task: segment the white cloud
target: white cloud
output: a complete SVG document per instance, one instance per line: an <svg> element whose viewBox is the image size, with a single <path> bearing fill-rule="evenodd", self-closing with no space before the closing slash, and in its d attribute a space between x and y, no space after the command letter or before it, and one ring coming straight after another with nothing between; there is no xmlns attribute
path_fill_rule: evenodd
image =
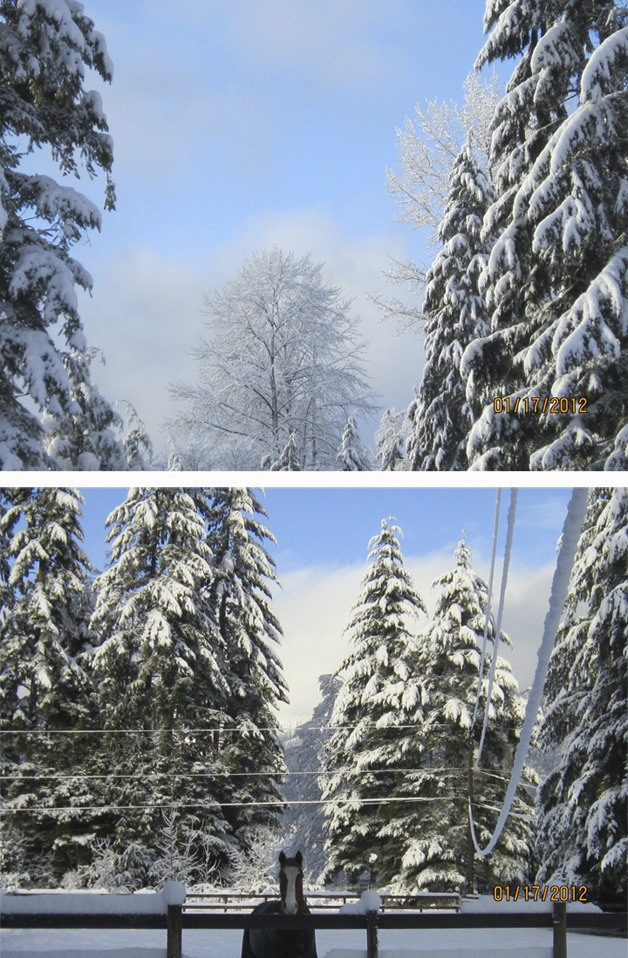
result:
<svg viewBox="0 0 628 958"><path fill-rule="evenodd" d="M159 255L148 246L121 251L100 266L93 299L86 300L82 310L90 344L102 350L107 365L94 364L93 378L109 401L126 400L132 403L145 423L156 447L161 447L163 440L160 427L172 411L168 385L177 379L192 380L196 373L195 363L191 354L201 330L201 291L204 279L184 260Z"/></svg>
<svg viewBox="0 0 628 958"><path fill-rule="evenodd" d="M306 720L319 700L318 676L337 670L348 651L347 637L343 633L350 620L351 609L357 596L366 565L362 563L340 568L319 567L295 570L282 576L283 590L275 596L275 607L285 635L281 656L290 691L290 706L282 710L281 719L289 724ZM522 567L511 570L504 615L503 628L513 641L513 648L503 647L500 652L511 664L523 692L532 684L554 568L548 566L532 571ZM430 614L434 607L433 580L452 568L453 556L443 551L420 557L405 557L405 563ZM485 576L484 567L488 562L474 558L474 568ZM423 616L418 627L424 626L426 621Z"/></svg>
<svg viewBox="0 0 628 958"><path fill-rule="evenodd" d="M94 367L94 378L108 400L125 399L133 403L148 429L157 449L163 446L162 423L174 413L167 386L175 381L193 382L198 372L192 354L203 331L202 290L219 287L234 276L245 259L255 250L276 245L300 255L311 252L314 262L325 262L324 280L340 287L347 296L355 299L354 312L361 317L361 331L369 343L364 362L374 391L382 404L404 408L412 397L412 388L420 379L423 352L417 336L399 337L394 323L380 321L378 309L368 296L391 291L383 275L389 256L403 254L397 238L384 234L360 238L351 236L323 210L304 209L249 218L232 243L213 249L195 250L193 260L161 253L149 246L123 248L100 263L95 274L94 296L82 308L89 343L102 349L108 364ZM364 428L364 442L369 442L378 422L374 420Z"/></svg>

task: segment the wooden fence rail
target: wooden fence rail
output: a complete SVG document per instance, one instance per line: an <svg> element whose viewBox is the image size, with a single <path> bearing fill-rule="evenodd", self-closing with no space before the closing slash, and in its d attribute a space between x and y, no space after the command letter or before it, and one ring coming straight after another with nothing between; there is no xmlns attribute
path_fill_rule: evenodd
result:
<svg viewBox="0 0 628 958"><path fill-rule="evenodd" d="M440 928L445 929L478 928L553 928L553 958L567 958L567 931L580 929L624 933L628 923L627 913L598 913L568 912L565 903L555 903L553 913L536 911L441 914L432 913L372 912L351 915L314 913L307 916L291 916L267 914L211 914L185 911L184 905L169 905L167 915L57 914L2 914L3 928L48 929L52 928L163 929L167 934L167 958L181 958L183 933L187 930L266 928L282 927L288 930L305 930L332 929L339 930L362 929L366 931L368 958L378 958L378 931L383 930Z"/></svg>
<svg viewBox="0 0 628 958"><path fill-rule="evenodd" d="M277 893L259 894L227 892L223 893L191 893L186 900L184 907L185 911L194 910L206 910L227 912L245 910L262 901L276 900ZM416 909L420 911L432 909L449 909L459 912L461 897L458 893L423 893L399 895L380 893L381 911L396 909ZM337 910L339 904L359 901L361 895L353 893L307 891L306 896L309 906L315 910Z"/></svg>

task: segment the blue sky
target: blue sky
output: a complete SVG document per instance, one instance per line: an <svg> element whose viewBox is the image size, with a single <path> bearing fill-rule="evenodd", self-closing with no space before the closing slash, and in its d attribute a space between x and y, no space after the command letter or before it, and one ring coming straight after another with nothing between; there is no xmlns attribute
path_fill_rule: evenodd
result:
<svg viewBox="0 0 628 958"><path fill-rule="evenodd" d="M435 99L462 99L462 85L482 45L483 0L212 0L85 0L85 10L105 37L115 72L110 86L89 75L85 86L100 89L115 147L114 177L118 195L117 211L105 215L101 235L90 236L75 252L94 277L93 297L83 297L81 307L90 343L102 349L107 365L95 364L95 378L108 398L132 401L160 446L159 424L172 412L167 386L174 380L192 381L197 373L192 351L202 330L202 291L223 285L255 249L277 245L326 264L324 277L355 299L354 309L371 344L366 357L371 381L383 407L405 408L420 377L423 359L420 336L400 336L395 323L382 323L370 296L400 292L383 278L392 258L421 260L427 255L422 236L395 220L397 210L386 190L386 168L399 170L396 132L414 112L415 104ZM101 201L100 184L83 180L80 186L93 200Z"/></svg>
<svg viewBox="0 0 628 958"><path fill-rule="evenodd" d="M403 532L403 553L410 555L423 555L443 550L453 552L464 531L471 548L484 554L491 549L496 493L494 489L445 489L312 487L308 488L267 488L256 493L268 513L266 524L277 540L277 547L269 547L281 573L324 565L332 568L365 561L369 539L378 533L382 519L394 517ZM523 565L534 568L552 560L570 493L568 488L542 489L526 488L519 490L517 528L519 532L514 554ZM84 520L85 548L93 563L102 570L105 563L104 525L108 514L125 499L127 488L94 488L81 490L86 501ZM502 510L504 515L511 493L506 488L502 492Z"/></svg>
<svg viewBox="0 0 628 958"><path fill-rule="evenodd" d="M318 700L318 675L338 669L348 649L344 631L365 570L369 539L379 532L381 520L393 515L403 532L402 553L428 609L432 600L431 582L454 565L453 553L464 530L476 570L487 579L489 574L496 489L276 488L266 489L261 498L268 513L267 525L277 539L277 547L270 550L276 562L283 588L275 593L275 607L285 634L281 654L291 694L291 705L281 711L282 720L292 722L307 718ZM503 628L513 639L513 649L508 654L522 689L531 685L556 557L556 548L571 491L566 488L527 488L520 489ZM107 514L126 496L126 489L84 489L86 550L97 567L104 565L104 524ZM503 489L497 569L502 564L510 490Z"/></svg>

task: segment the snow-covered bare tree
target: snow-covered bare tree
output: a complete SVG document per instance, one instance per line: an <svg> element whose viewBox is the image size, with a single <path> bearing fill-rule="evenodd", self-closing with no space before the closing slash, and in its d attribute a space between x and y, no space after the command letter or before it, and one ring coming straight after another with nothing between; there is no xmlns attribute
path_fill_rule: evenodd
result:
<svg viewBox="0 0 628 958"><path fill-rule="evenodd" d="M626 374L628 267L626 240L628 161L625 145L628 128L628 11L622 2L574 4L568 0L488 0L485 19L488 36L477 63L516 58L511 80L495 112L491 153L496 199L486 218L485 229L496 235L481 283L490 313L490 331L472 357L479 399L485 408L469 437L469 454L473 469L626 469L628 395Z"/></svg>
<svg viewBox="0 0 628 958"><path fill-rule="evenodd" d="M91 610L90 564L82 549L82 498L76 490L49 488L3 490L4 510L1 520L6 562L10 568L0 622L0 696L3 739L3 797L5 801L5 867L20 844L28 848L26 874L55 884L71 864L83 862L92 836L89 817L71 810L90 801L89 785L80 776L87 749L85 739L76 733L90 726L92 683L85 665L88 623ZM74 734L58 735L59 730L71 730Z"/></svg>
<svg viewBox="0 0 628 958"><path fill-rule="evenodd" d="M433 101L423 105L417 103L415 119L407 119L405 129L397 131L399 157L402 173L387 170L389 192L400 211L397 218L426 233L428 247L435 247L438 242L439 228L449 196L451 170L464 144L470 145L484 175L490 179L489 161L490 125L499 95L499 83L494 74L488 80L475 71L465 80L463 104L452 101ZM385 317L401 319L406 328L416 328L424 319L420 303L426 283L427 263L397 262L387 275L393 283L407 285L418 301L411 306L395 298L380 297L375 300Z"/></svg>
<svg viewBox="0 0 628 958"><path fill-rule="evenodd" d="M496 823L524 716L524 704L509 662L498 652L482 758L476 771L471 771L480 737L481 720L473 725L486 623L488 586L472 568L470 553L463 540L456 551L456 567L435 580L436 605L427 630L419 639L419 653L416 665L423 687L422 720L405 733L401 744L414 761L397 794L412 800L401 806L385 831L389 841L396 843L399 867L397 881L399 888L418 890L453 890L475 886L488 891L494 883L516 882L529 876L533 826L532 800L523 784L534 782L534 774L526 768L517 795L515 811L492 854L474 866L474 852L468 821L468 801L472 801L479 844L486 845ZM487 638L488 651L478 703L480 719L486 706L489 680L489 664L495 654L495 624L489 615ZM512 644L503 632L499 643Z"/></svg>
<svg viewBox="0 0 628 958"><path fill-rule="evenodd" d="M422 703L421 681L416 668L417 646L410 629L413 619L426 610L404 565L399 542L400 529L383 519L380 533L369 542L369 562L347 630L352 648L338 672L344 681L335 703L331 724L338 727L333 733L326 748L325 778L321 780L324 799L332 801L325 806L327 865L325 875L330 878L343 870L350 881L369 868L369 855L377 850L379 880L384 883L394 877L398 868L397 852L384 835L393 807L380 801L398 794L407 764L407 755L399 743L408 738L400 727L420 719Z"/></svg>
<svg viewBox="0 0 628 958"><path fill-rule="evenodd" d="M84 90L85 69L93 69L105 80L111 80L112 67L103 38L76 0L1 0L0 5L0 233L0 468L17 470L39 468L124 468L125 455L115 434L121 420L90 382L88 352L79 314L76 287L91 290L92 278L69 251L92 229L100 229L101 215L97 206L70 186L61 185L49 175L22 172L24 154L47 155L64 176L77 175L82 167L91 178L102 170L106 176L105 208L114 208L114 193L111 181L112 143L98 93Z"/></svg>
<svg viewBox="0 0 628 958"><path fill-rule="evenodd" d="M442 247L427 273L424 305L426 365L416 399L409 411L412 427L407 449L411 468L415 470L465 470L468 465L466 449L467 435L480 409L474 409L466 394L473 397L473 382L468 384L460 366L464 349L487 332L486 307L478 289L478 276L486 259L481 234L483 218L493 197L490 179L478 162L471 144L467 141L456 158L451 171L447 204L438 234Z"/></svg>
<svg viewBox="0 0 628 958"><path fill-rule="evenodd" d="M172 396L182 404L182 411L170 422L174 446L181 445L180 435L206 444L206 468L259 468L261 462L276 463L294 433L299 462L305 470L335 468L335 457L348 415L355 410L367 415L373 408L361 361L363 343L358 330L358 320L350 314L350 301L343 298L339 289L323 282L322 265L314 264L309 256L300 259L277 248L253 254L243 265L235 279L205 297L208 335L196 350L200 375L196 385L178 384L172 387Z"/></svg>
<svg viewBox="0 0 628 958"><path fill-rule="evenodd" d="M115 509L107 521L112 563L95 581L96 605L91 624L95 647L92 658L101 727L105 732L92 759L99 774L114 776L102 783L102 836L110 838L113 850L120 855L130 843L138 847L136 857L147 881L158 854L156 842L166 814L179 804L186 806L178 820L178 833L184 845L186 828L193 832L202 827L211 838L204 867L227 863L233 841L220 804L224 793L227 768L218 735L196 729L215 729L230 723L227 707L230 691L226 644L217 625L210 600L215 569L203 519L191 494L174 488L131 489L123 503ZM116 812L116 806L139 806L138 811Z"/></svg>
<svg viewBox="0 0 628 958"><path fill-rule="evenodd" d="M227 880L229 887L248 894L267 892L269 886L275 886L277 878L277 863L280 853L285 846L282 837L276 828L259 826L250 832L246 846L237 850L232 859Z"/></svg>
<svg viewBox="0 0 628 958"><path fill-rule="evenodd" d="M542 782L538 794L538 852L540 859L539 882L585 883L593 900L625 902L628 854L628 815L625 767L628 744L628 705L626 687L626 659L628 652L628 490L619 488L613 490L591 489L587 516L580 538L563 619L552 655L545 690L545 711L540 733L540 745L554 754L554 766Z"/></svg>

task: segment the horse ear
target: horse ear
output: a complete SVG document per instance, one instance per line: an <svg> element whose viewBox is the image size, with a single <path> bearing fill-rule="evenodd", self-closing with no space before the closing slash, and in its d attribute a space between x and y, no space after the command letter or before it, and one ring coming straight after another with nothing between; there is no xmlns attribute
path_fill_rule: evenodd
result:
<svg viewBox="0 0 628 958"><path fill-rule="evenodd" d="M279 857L279 861L282 866L284 865L287 859L286 858L285 853L281 850Z"/></svg>
<svg viewBox="0 0 628 958"><path fill-rule="evenodd" d="M295 858L300 868L302 865L303 861L303 857L301 851L297 851Z"/></svg>

